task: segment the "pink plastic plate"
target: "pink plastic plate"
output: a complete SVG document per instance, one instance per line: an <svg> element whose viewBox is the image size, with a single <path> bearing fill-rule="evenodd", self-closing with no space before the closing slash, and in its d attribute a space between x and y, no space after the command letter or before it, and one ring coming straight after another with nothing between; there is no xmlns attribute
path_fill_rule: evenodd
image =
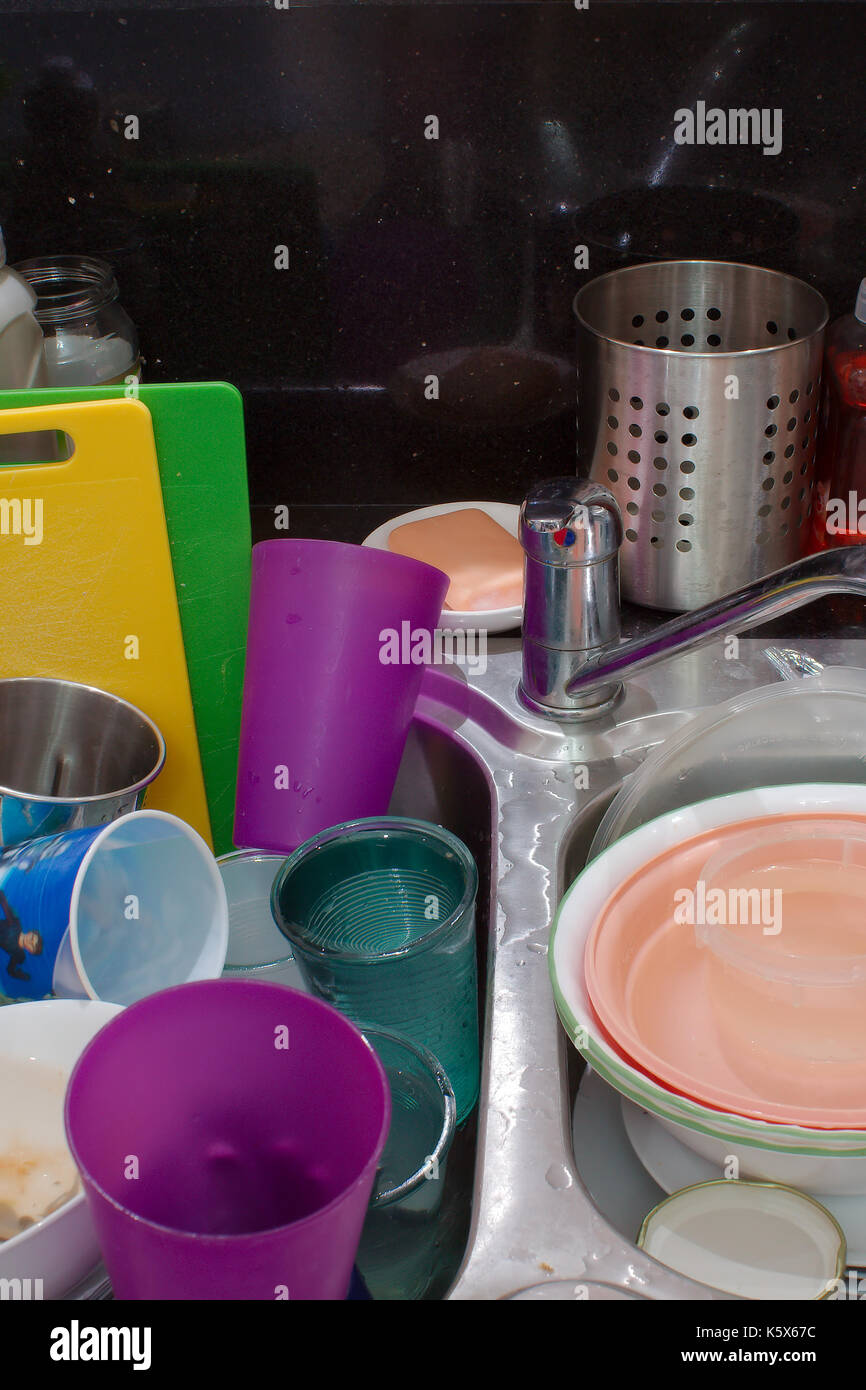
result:
<svg viewBox="0 0 866 1390"><path fill-rule="evenodd" d="M767 817L731 825L697 836L653 859L624 882L608 900L588 936L584 963L586 988L601 1025L629 1060L662 1084L704 1105L756 1119L823 1129L866 1129L866 1056L839 1066L816 1062L807 1055L793 1057L755 1045L746 1026L740 1036L721 1026L714 1007L710 973L715 965L709 948L698 945L694 925L675 921L675 893L685 887L694 888L707 860L734 837L747 830L823 819L813 813L807 816ZM866 816L833 814L829 819L863 826Z"/></svg>

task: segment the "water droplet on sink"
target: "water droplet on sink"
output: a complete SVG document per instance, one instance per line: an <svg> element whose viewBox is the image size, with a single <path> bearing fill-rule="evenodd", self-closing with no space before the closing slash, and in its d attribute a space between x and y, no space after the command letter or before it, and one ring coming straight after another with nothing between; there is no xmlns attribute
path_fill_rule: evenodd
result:
<svg viewBox="0 0 866 1390"><path fill-rule="evenodd" d="M559 1163L555 1163L550 1165L545 1174L545 1179L549 1186L557 1190L564 1190L570 1188L573 1183L572 1176L564 1164Z"/></svg>

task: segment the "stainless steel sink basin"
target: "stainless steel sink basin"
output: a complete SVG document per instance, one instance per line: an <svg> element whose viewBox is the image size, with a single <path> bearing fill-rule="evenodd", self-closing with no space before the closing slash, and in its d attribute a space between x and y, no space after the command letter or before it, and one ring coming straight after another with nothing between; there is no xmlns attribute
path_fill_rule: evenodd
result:
<svg viewBox="0 0 866 1390"><path fill-rule="evenodd" d="M738 658L726 660L722 642L655 667L631 684L617 711L598 724L565 728L518 710L514 695L521 671L518 644L490 639L487 670L462 677L439 671L425 689L392 809L440 821L466 840L479 860L484 903L479 902L479 960L485 986L482 1088L471 1155L474 1177L463 1261L446 1296L456 1299L498 1299L545 1279L600 1280L657 1299L709 1299L727 1296L675 1275L639 1251L625 1232L599 1211L577 1169L572 1142L572 1112L584 1065L558 1023L548 977L547 948L550 923L562 894L583 867L594 832L612 794L649 751L699 709L777 679L759 639L740 640ZM865 665L866 645L858 642L806 642L797 644L827 665Z"/></svg>
<svg viewBox="0 0 866 1390"><path fill-rule="evenodd" d="M497 801L492 778L484 762L459 734L430 718L417 716L411 727L390 807L391 813L438 823L456 834L473 853L479 876L476 916L480 1017L484 1028L488 996L487 984L490 955L491 923L494 919L493 847L496 843ZM453 1280L467 1245L471 1219L474 1178L478 1157L478 1119L477 1110L456 1134L445 1172L445 1184L438 1226L439 1270L428 1297L441 1298Z"/></svg>

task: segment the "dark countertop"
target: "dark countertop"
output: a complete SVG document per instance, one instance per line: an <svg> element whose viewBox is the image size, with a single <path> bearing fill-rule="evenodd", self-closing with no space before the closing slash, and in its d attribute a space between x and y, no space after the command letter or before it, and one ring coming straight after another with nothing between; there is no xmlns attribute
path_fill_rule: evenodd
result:
<svg viewBox="0 0 866 1390"><path fill-rule="evenodd" d="M585 11L564 0L456 3L293 3L286 9L251 0L31 0L0 4L0 216L11 260L70 251L102 255L115 265L123 303L140 330L145 377L153 381L227 379L245 396L251 501L256 539L272 534L273 507L289 505L292 533L359 541L390 515L441 501L491 499L518 502L535 480L575 471L574 295L587 280L624 263L680 256L745 260L798 275L824 291L834 316L849 309L866 264L866 186L862 126L866 38L863 4L832 0L672 0L592 0ZM552 362L548 399L539 381L480 378L457 394L457 420L422 396L426 360L475 348L526 354L527 371ZM767 154L761 144L680 144L673 138L680 112L699 103L780 113L782 148ZM823 632L844 618L826 601L784 622L790 632ZM861 627L848 611L845 632Z"/></svg>

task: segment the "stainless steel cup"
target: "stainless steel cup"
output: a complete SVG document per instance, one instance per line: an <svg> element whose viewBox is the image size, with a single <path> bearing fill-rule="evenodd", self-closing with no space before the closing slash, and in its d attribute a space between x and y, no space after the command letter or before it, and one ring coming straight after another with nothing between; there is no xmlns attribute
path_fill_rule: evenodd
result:
<svg viewBox="0 0 866 1390"><path fill-rule="evenodd" d="M164 738L154 723L141 711L123 699L93 687L52 678L19 678L0 681L0 845L5 848L37 836L104 824L140 806L146 789L162 769L166 753Z"/></svg>

